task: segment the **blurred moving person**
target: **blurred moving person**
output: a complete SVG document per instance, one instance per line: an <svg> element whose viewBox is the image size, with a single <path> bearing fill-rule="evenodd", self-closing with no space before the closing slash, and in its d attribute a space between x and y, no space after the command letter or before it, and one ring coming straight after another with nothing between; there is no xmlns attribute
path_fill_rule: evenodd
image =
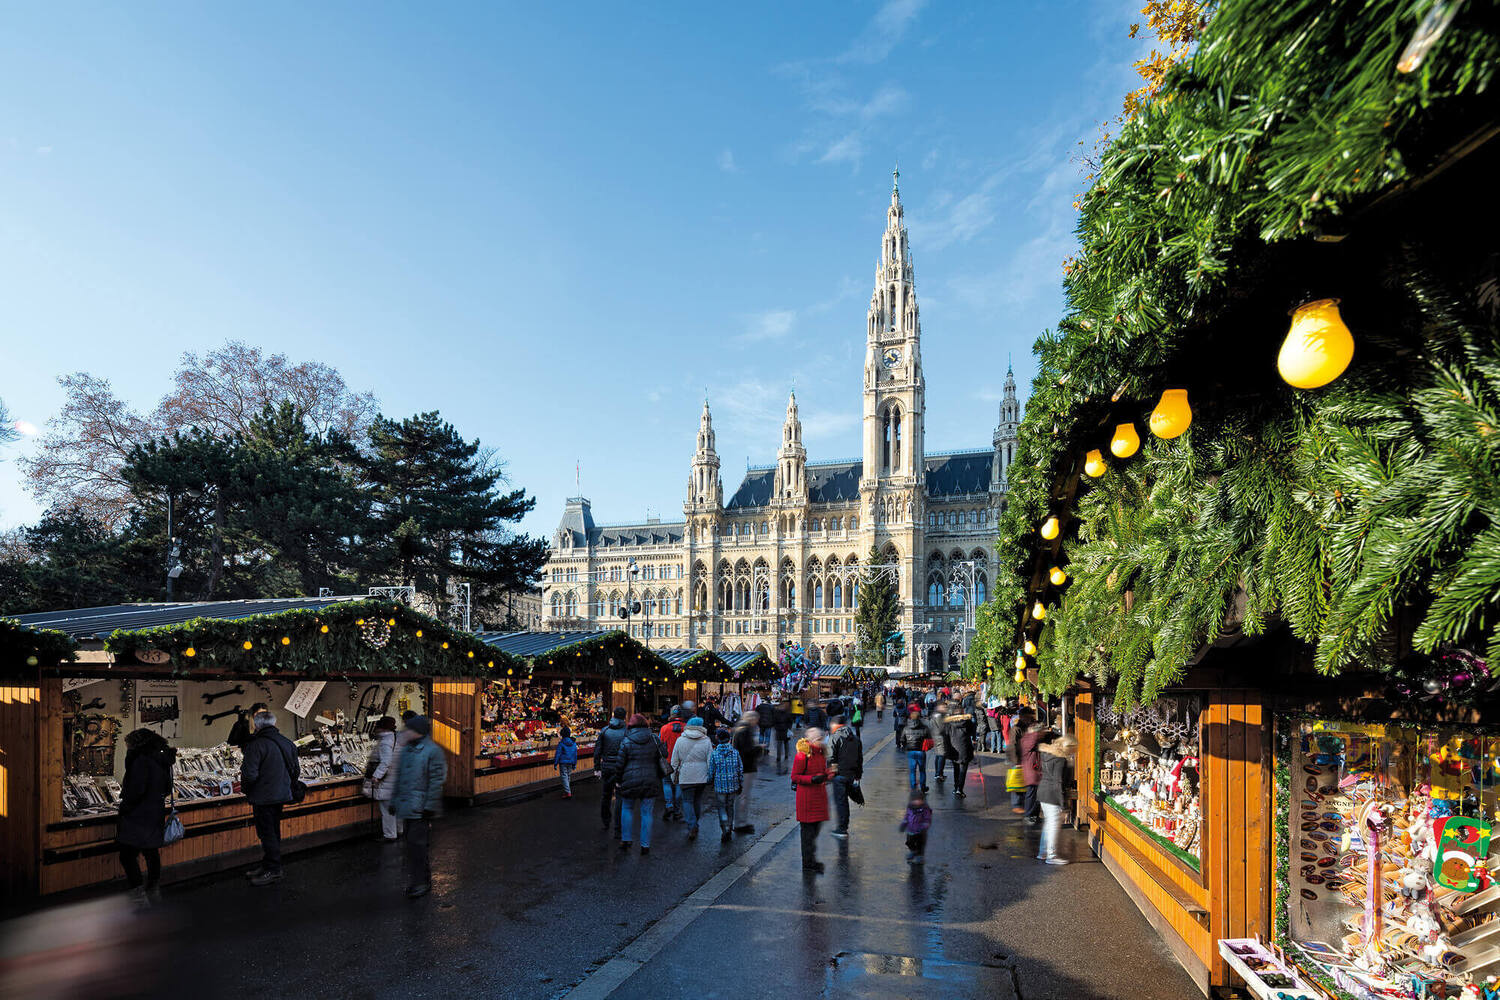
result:
<svg viewBox="0 0 1500 1000"><path fill-rule="evenodd" d="M733 832L745 834L754 833L754 825L749 821L753 790L759 759L764 750L760 737L760 713L753 710L744 714L734 728L732 735L733 743L741 758L742 788L735 810L735 816L738 822L733 828Z"/></svg>
<svg viewBox="0 0 1500 1000"><path fill-rule="evenodd" d="M172 789L172 769L177 754L156 731L141 727L126 736L125 768L118 814L117 837L119 856L127 881L129 900L140 909L160 901L159 883L161 872L160 848L164 846L163 834L167 814L166 799ZM143 855L146 867L144 879L139 865Z"/></svg>
<svg viewBox="0 0 1500 1000"><path fill-rule="evenodd" d="M1076 751L1077 741L1072 735L1053 739L1050 733L1043 736L1039 746L1042 773L1037 794L1044 820L1038 859L1052 865L1064 865L1070 862L1058 854L1058 849L1065 803L1064 791L1068 768Z"/></svg>
<svg viewBox="0 0 1500 1000"><path fill-rule="evenodd" d="M905 814L898 829L906 834L907 862L913 864L923 863L925 859L925 848L933 814L924 797L920 791L912 791Z"/></svg>
<svg viewBox="0 0 1500 1000"><path fill-rule="evenodd" d="M430 862L431 820L441 814L443 786L446 778L447 768L443 751L431 738L431 720L418 714L406 722L406 729L416 735L402 750L392 803L396 815L406 821L406 861L408 885L406 893L412 899L430 892L431 875Z"/></svg>

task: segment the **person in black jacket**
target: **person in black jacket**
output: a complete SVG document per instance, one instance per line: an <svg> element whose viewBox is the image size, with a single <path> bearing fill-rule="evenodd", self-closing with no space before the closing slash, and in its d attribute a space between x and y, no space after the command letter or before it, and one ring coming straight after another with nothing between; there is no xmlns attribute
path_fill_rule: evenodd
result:
<svg viewBox="0 0 1500 1000"><path fill-rule="evenodd" d="M931 734L920 714L920 709L916 704L908 705L906 716L907 720L897 734L896 741L898 749L907 754L909 770L909 784L912 789L920 788L923 792L927 791L928 785L926 769L926 746Z"/></svg>
<svg viewBox="0 0 1500 1000"><path fill-rule="evenodd" d="M226 740L228 744L242 750L253 737L252 719L259 712L268 710L269 706L262 702L253 703L247 712L240 712Z"/></svg>
<svg viewBox="0 0 1500 1000"><path fill-rule="evenodd" d="M839 716L832 719L832 735L827 743L829 764L837 768L835 776L831 780L836 821L833 836L840 839L846 839L848 835L850 789L858 786L862 778L863 764L863 749L861 740L855 730L847 725L843 717Z"/></svg>
<svg viewBox="0 0 1500 1000"><path fill-rule="evenodd" d="M616 791L616 783L610 776L618 759L619 751L626 734L626 708L616 707L607 726L600 731L595 742L594 762L596 776L601 777L601 795L600 814L604 830L610 829L612 820L615 839L620 838L620 811Z"/></svg>
<svg viewBox="0 0 1500 1000"><path fill-rule="evenodd" d="M954 795L959 798L966 797L964 789L968 769L973 757L973 747L975 735L975 722L968 712L957 712L948 715L942 720L941 735L944 757L953 764Z"/></svg>
<svg viewBox="0 0 1500 1000"><path fill-rule="evenodd" d="M263 849L263 862L247 873L253 885L264 886L282 880L280 823L285 805L293 800L292 782L299 779L300 770L295 745L277 730L275 714L263 709L252 720L254 735L245 747L241 770L241 789L252 808L256 830Z"/></svg>
<svg viewBox="0 0 1500 1000"><path fill-rule="evenodd" d="M654 799L661 795L665 772L662 765L660 744L649 728L645 717L638 713L631 717L612 773L621 802L622 836L628 838L633 834L635 814L640 813L639 834L642 854L648 854L654 814ZM620 850L628 850L632 843L631 839L621 839Z"/></svg>
<svg viewBox="0 0 1500 1000"><path fill-rule="evenodd" d="M776 746L776 771L777 775L786 774L790 761L790 737L792 725L792 716L787 708L779 704L768 704L761 709L764 719L765 713L774 712L774 721L768 724L774 726Z"/></svg>
<svg viewBox="0 0 1500 1000"><path fill-rule="evenodd" d="M141 727L126 736L125 770L118 814L117 837L119 856L127 880L129 896L137 906L144 907L158 901L161 864L159 850L162 846L167 811L165 801L172 788L171 770L177 754L156 731ZM147 871L143 880L138 859L144 854Z"/></svg>
<svg viewBox="0 0 1500 1000"><path fill-rule="evenodd" d="M756 773L758 769L758 761L763 751L759 738L759 713L753 710L743 714L732 730L733 745L740 755L743 773L741 790L736 806L735 815L743 821L733 828L733 832L745 834L754 832L754 825L748 822Z"/></svg>
<svg viewBox="0 0 1500 1000"><path fill-rule="evenodd" d="M829 716L823 704L809 700L806 705L804 716L804 722L807 728L817 728L827 733L829 726Z"/></svg>

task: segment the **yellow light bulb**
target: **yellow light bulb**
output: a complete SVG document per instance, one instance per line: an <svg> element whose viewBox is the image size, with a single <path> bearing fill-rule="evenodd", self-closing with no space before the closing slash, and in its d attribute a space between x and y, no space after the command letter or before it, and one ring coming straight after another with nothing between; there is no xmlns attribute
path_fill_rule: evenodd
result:
<svg viewBox="0 0 1500 1000"><path fill-rule="evenodd" d="M1168 389L1163 392L1162 396L1150 418L1150 430L1156 436L1163 439L1174 439L1186 431L1193 420L1186 389Z"/></svg>
<svg viewBox="0 0 1500 1000"><path fill-rule="evenodd" d="M1058 519L1054 516L1047 519L1042 525L1040 529L1041 537L1049 541L1057 538L1060 533L1060 525Z"/></svg>
<svg viewBox="0 0 1500 1000"><path fill-rule="evenodd" d="M494 668L494 662L492 661L488 661L487 666L490 670Z"/></svg>
<svg viewBox="0 0 1500 1000"><path fill-rule="evenodd" d="M467 652L467 657L471 659L475 656L474 652L471 650Z"/></svg>
<svg viewBox="0 0 1500 1000"><path fill-rule="evenodd" d="M445 641L441 644L441 648L445 650L449 648L449 643Z"/></svg>
<svg viewBox="0 0 1500 1000"><path fill-rule="evenodd" d="M184 654L187 657L191 658L196 656L196 649L190 646L185 649Z"/></svg>
<svg viewBox="0 0 1500 1000"><path fill-rule="evenodd" d="M1027 640L1024 645L1024 651L1027 656L1035 656L1037 651L1035 643L1030 640Z"/></svg>
<svg viewBox="0 0 1500 1000"><path fill-rule="evenodd" d="M1039 601L1034 604L1032 611L1032 617L1037 620L1042 620L1046 618L1047 612L1045 606Z"/></svg>
<svg viewBox="0 0 1500 1000"><path fill-rule="evenodd" d="M1060 567L1052 567L1049 573L1049 578L1052 584L1056 586L1060 586L1066 583L1068 576Z"/></svg>
<svg viewBox="0 0 1500 1000"><path fill-rule="evenodd" d="M283 636L280 641L282 645L286 646L290 645L291 641L288 636Z"/></svg>
<svg viewBox="0 0 1500 1000"><path fill-rule="evenodd" d="M1013 678L1016 683L1025 683L1026 678L1024 669L1018 669Z"/></svg>
<svg viewBox="0 0 1500 1000"><path fill-rule="evenodd" d="M1025 669L1025 659L1023 655L1018 653L1015 662L1015 666L1018 672Z"/></svg>
<svg viewBox="0 0 1500 1000"><path fill-rule="evenodd" d="M365 620L361 618L356 620L356 625L361 626L365 625Z"/></svg>
<svg viewBox="0 0 1500 1000"><path fill-rule="evenodd" d="M1107 467L1098 448L1087 452L1084 468L1087 475L1093 478L1101 477L1105 472Z"/></svg>
<svg viewBox="0 0 1500 1000"><path fill-rule="evenodd" d="M1281 377L1292 386L1306 389L1319 388L1338 378L1350 364L1354 350L1354 341L1338 310L1339 299L1323 299L1304 304L1295 311L1288 334L1279 352L1277 366Z"/></svg>
<svg viewBox="0 0 1500 1000"><path fill-rule="evenodd" d="M507 668L506 672L508 676L513 674L513 668Z"/></svg>
<svg viewBox="0 0 1500 1000"><path fill-rule="evenodd" d="M1135 454L1140 446L1140 438L1133 424L1128 422L1117 425L1110 446L1111 453L1120 458L1127 458Z"/></svg>
<svg viewBox="0 0 1500 1000"><path fill-rule="evenodd" d="M394 618L392 618L387 621L387 625L394 627L396 623Z"/></svg>
<svg viewBox="0 0 1500 1000"><path fill-rule="evenodd" d="M419 629L415 631L415 635L418 639L423 637L423 630Z"/></svg>
<svg viewBox="0 0 1500 1000"><path fill-rule="evenodd" d="M329 632L329 626L325 624L320 627L320 632L325 634Z"/></svg>

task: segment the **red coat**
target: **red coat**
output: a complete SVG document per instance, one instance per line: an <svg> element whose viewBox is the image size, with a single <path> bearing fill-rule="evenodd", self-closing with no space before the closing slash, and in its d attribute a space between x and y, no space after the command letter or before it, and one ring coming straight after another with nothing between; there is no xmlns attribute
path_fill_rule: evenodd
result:
<svg viewBox="0 0 1500 1000"><path fill-rule="evenodd" d="M828 776L826 756L823 747L814 748L804 740L799 740L798 747L791 770L791 778L796 788L795 815L798 822L822 822L830 819L826 780ZM820 776L824 781L814 783Z"/></svg>

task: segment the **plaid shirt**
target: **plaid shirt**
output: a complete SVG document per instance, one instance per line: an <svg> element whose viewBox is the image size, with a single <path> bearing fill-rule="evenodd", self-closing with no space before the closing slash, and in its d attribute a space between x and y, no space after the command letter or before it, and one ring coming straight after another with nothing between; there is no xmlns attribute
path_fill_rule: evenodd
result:
<svg viewBox="0 0 1500 1000"><path fill-rule="evenodd" d="M740 755L731 742L725 742L715 746L709 755L709 776L716 793L723 795L735 794L739 792L742 786L743 764Z"/></svg>

